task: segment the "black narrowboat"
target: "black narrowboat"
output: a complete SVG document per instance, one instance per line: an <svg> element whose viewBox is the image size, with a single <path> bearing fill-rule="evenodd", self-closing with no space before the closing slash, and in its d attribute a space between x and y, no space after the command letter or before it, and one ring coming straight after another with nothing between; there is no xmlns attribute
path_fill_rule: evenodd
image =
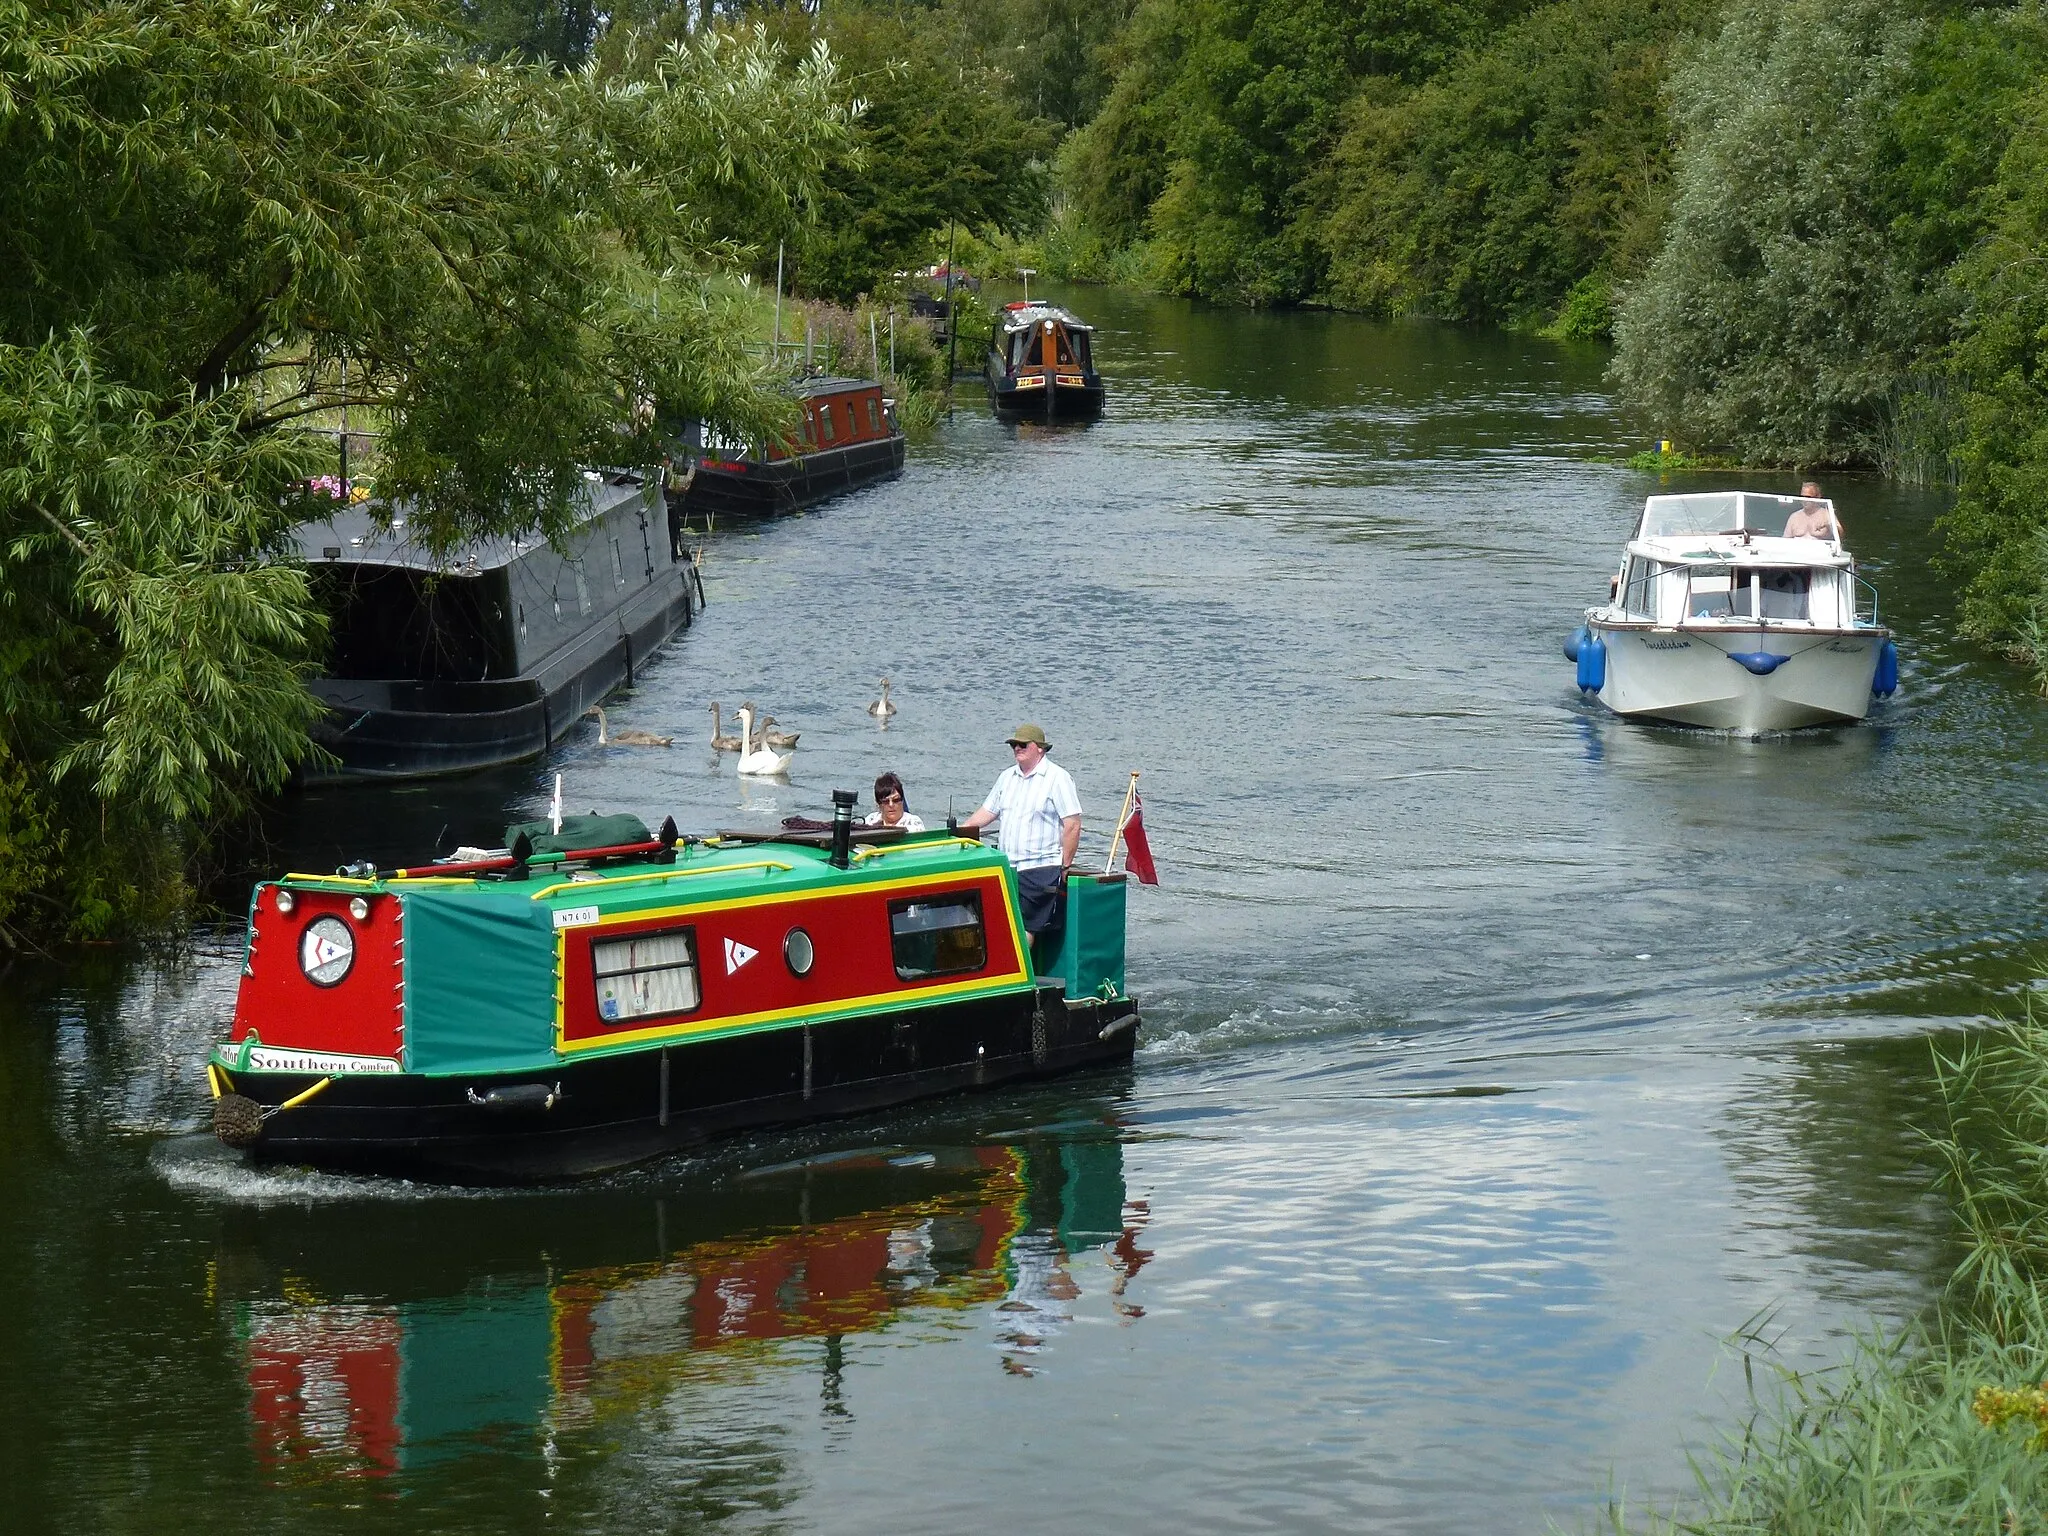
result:
<svg viewBox="0 0 2048 1536"><path fill-rule="evenodd" d="M1018 301L1004 305L998 316L987 361L987 380L991 400L998 413L1052 420L1091 420L1102 414L1106 392L1092 358L1092 328L1062 307L1035 301Z"/></svg>
<svg viewBox="0 0 2048 1536"><path fill-rule="evenodd" d="M1071 876L1063 932L1036 952L1023 930L1015 875L999 851L943 829L916 835L851 827L852 793L837 792L831 828L769 837L678 838L672 821L652 837L635 817L590 817L511 828L505 853L389 871L354 866L334 875L292 874L257 886L251 902L245 963L231 1026L207 1063L220 1138L265 1159L476 1182L522 1181L593 1173L695 1145L716 1134L874 1110L916 1099L1131 1059L1139 1018L1124 988L1124 876Z"/></svg>
<svg viewBox="0 0 2048 1536"><path fill-rule="evenodd" d="M906 457L906 439L879 382L846 378L814 377L793 385L801 406L798 440L788 447L747 445L722 439L710 428L696 428L697 443L685 445L681 474L671 498L685 516L762 516L797 510L868 483L901 473Z"/></svg>
<svg viewBox="0 0 2048 1536"><path fill-rule="evenodd" d="M298 529L299 550L330 619L332 649L328 671L311 685L328 709L311 734L333 761L308 764L301 776L308 781L386 780L465 772L536 756L573 727L585 710L621 684L630 684L651 653L692 618L694 572L656 478L618 471L585 474L585 514L560 550L538 536L489 540L444 560L409 540L402 512L383 529L367 507L354 506Z"/></svg>

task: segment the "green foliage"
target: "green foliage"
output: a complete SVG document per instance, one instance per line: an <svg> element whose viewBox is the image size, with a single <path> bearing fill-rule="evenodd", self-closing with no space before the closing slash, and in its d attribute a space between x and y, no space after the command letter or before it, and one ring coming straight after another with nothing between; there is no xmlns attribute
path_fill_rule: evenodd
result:
<svg viewBox="0 0 2048 1536"><path fill-rule="evenodd" d="M1339 199L1325 234L1331 253L1330 296L1349 308L1516 322L1559 311L1558 334L1598 338L1609 332L1613 281L1639 272L1653 250L1665 198L1670 132L1662 108L1663 80L1673 47L1716 8L1716 0L1565 0L1534 12L1416 89L1368 88L1352 100L1338 157Z"/></svg>
<svg viewBox="0 0 2048 1536"><path fill-rule="evenodd" d="M845 300L881 290L893 272L924 264L950 224L1014 231L1035 227L1044 217L1055 131L1051 124L1021 113L997 70L949 55L940 34L891 11L851 7L830 13L825 35L864 105L850 151L835 162L796 245L793 279L805 292Z"/></svg>
<svg viewBox="0 0 2048 1536"><path fill-rule="evenodd" d="M2037 84L2021 99L1989 199L1989 233L1957 266L1956 285L1967 305L1967 328L1955 351L1954 372L1963 385L1960 498L1944 523L1954 563L1967 581L1963 606L1964 627L1976 636L2010 646L2039 664L2048 663L2041 638L2048 611L2048 279L2041 262L2048 245L2048 85Z"/></svg>
<svg viewBox="0 0 2048 1536"><path fill-rule="evenodd" d="M1183 0L1141 0L1124 37L1107 54L1121 69L1100 113L1062 158L1063 186L1089 229L1111 248L1149 234L1153 277L1170 290L1247 302L1291 302L1320 290L1326 263L1321 227L1334 189L1327 166L1348 102L1366 81L1419 82L1440 70L1462 50L1530 7L1525 0Z"/></svg>
<svg viewBox="0 0 2048 1536"><path fill-rule="evenodd" d="M749 430L773 429L791 409L745 341L748 299L719 275L736 258L722 215L743 206L762 223L815 197L821 171L844 148L848 113L834 68L821 54L794 63L762 33L713 34L679 47L626 38L606 71L477 64L435 0L197 0L170 8L142 0L0 0L0 654L1 742L27 774L68 869L96 869L99 849L171 846L281 781L303 750L321 634L303 575L277 557L294 483L331 462L332 444L308 428L347 403L383 425L379 492L409 501L413 536L447 549L479 534L564 525L585 463L652 463L660 456L643 403ZM138 901L65 887L111 921Z"/></svg>
<svg viewBox="0 0 2048 1536"><path fill-rule="evenodd" d="M1868 458L1891 383L1939 340L1938 316L1907 256L1888 239L1884 165L1890 111L1906 87L1922 25L1899 0L1741 0L1714 41L1692 54L1673 76L1673 109L1682 138L1667 240L1618 315L1616 375L1627 398L1658 425L1695 443L1726 447L1752 462L1837 463Z"/></svg>

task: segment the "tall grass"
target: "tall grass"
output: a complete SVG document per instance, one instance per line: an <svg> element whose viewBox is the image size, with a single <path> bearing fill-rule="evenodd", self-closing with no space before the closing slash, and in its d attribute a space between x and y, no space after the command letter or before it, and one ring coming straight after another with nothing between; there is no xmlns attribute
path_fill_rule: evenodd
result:
<svg viewBox="0 0 2048 1536"><path fill-rule="evenodd" d="M1765 1366L1763 1380L1752 1378L1750 1411L1741 1426L1693 1464L1698 1490L1684 1508L1635 1518L1616 1506L1605 1524L1612 1531L1711 1533L1718 1536L1895 1536L1922 1533L2040 1536L2048 1532L2048 1268L2048 1018L2030 1002L2021 1019L1975 1035L1954 1057L1936 1057L1946 1125L1931 1143L1967 1239L1967 1254L1929 1318L1892 1335L1866 1335L1837 1369L1802 1372L1772 1364L1745 1339L1744 1367Z"/></svg>

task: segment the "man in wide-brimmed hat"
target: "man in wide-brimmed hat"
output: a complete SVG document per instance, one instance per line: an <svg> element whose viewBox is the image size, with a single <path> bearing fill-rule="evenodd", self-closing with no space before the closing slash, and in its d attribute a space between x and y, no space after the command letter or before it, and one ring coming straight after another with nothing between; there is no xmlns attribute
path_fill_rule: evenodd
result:
<svg viewBox="0 0 2048 1536"><path fill-rule="evenodd" d="M1019 724L1007 740L1015 760L996 781L981 807L958 823L962 831L973 831L998 822L998 845L1016 871L1024 926L1041 961L1056 951L1064 926L1064 878L1077 853L1082 810L1071 775L1049 759L1046 738L1040 725Z"/></svg>

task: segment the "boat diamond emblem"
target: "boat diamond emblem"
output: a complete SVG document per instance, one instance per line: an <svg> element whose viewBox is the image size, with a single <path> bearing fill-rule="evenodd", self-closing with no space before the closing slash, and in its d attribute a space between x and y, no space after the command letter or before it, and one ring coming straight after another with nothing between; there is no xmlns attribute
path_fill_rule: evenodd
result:
<svg viewBox="0 0 2048 1536"><path fill-rule="evenodd" d="M726 973L730 976L758 955L758 951L729 937L724 940L726 964Z"/></svg>

